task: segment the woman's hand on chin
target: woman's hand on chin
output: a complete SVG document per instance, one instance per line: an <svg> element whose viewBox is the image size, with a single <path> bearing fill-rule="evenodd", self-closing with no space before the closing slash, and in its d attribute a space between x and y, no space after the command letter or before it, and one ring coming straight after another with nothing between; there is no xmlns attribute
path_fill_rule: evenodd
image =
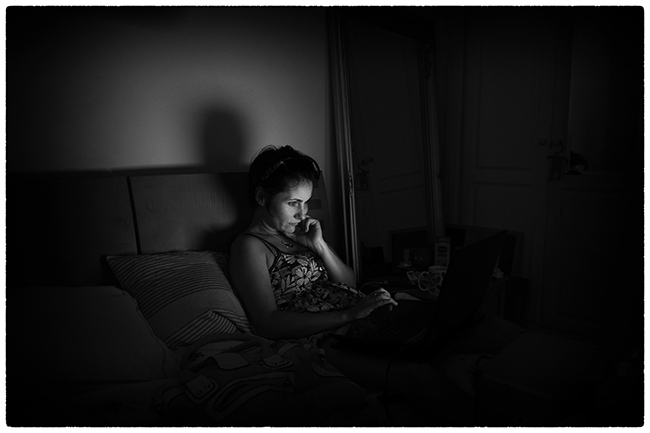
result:
<svg viewBox="0 0 650 433"><path fill-rule="evenodd" d="M296 226L293 233L284 233L287 237L311 249L312 251L317 252L323 246L324 242L320 221L309 217L307 217Z"/></svg>

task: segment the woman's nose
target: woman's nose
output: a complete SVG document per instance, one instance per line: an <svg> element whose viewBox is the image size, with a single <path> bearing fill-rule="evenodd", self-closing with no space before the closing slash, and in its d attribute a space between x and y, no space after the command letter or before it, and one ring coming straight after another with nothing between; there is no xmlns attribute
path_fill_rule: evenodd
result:
<svg viewBox="0 0 650 433"><path fill-rule="evenodd" d="M299 210L295 217L299 220L301 220L305 219L306 213L306 209L303 208Z"/></svg>

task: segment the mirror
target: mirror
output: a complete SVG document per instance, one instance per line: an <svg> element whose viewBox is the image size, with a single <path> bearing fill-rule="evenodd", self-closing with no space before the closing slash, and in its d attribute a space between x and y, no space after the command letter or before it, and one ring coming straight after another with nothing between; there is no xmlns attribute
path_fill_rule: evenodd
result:
<svg viewBox="0 0 650 433"><path fill-rule="evenodd" d="M433 86L431 77L426 24L420 24L420 34L392 13L389 20L376 9L372 14L346 11L336 13L333 26L335 88L337 96L337 124L340 166L343 185L347 192L346 209L346 244L349 249L347 259L357 272L360 281L385 275L389 267L409 260L409 249L432 247L435 236L443 236L441 219L434 216L439 208L440 194L435 194L438 179L433 175L438 163L430 100Z"/></svg>

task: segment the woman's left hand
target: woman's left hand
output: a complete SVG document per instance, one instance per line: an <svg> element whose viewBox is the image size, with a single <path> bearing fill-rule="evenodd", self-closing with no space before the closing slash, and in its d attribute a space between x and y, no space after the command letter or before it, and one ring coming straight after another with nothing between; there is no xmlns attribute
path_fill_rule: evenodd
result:
<svg viewBox="0 0 650 433"><path fill-rule="evenodd" d="M285 233L286 236L295 241L309 248L313 251L317 251L318 247L324 242L321 225L319 220L307 217L296 226L294 233Z"/></svg>
<svg viewBox="0 0 650 433"><path fill-rule="evenodd" d="M379 288L363 298L353 307L349 310L352 314L352 319L356 320L364 318L368 316L376 309L388 304L390 309L398 304L387 290L383 288Z"/></svg>

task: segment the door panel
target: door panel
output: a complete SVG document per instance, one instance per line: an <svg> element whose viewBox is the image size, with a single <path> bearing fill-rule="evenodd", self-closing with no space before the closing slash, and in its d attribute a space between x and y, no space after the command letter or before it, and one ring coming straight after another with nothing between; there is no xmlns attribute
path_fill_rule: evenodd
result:
<svg viewBox="0 0 650 433"><path fill-rule="evenodd" d="M566 142L566 107L569 101L565 83L569 81L569 59L566 52L570 44L568 28L563 16L549 13L543 8L496 8L471 9L468 19L465 95L465 136L463 140L461 224L516 230L524 233L521 266L513 272L531 279L531 307L528 313L532 321L540 321L541 312L543 261L549 157L554 151L550 146L554 139Z"/></svg>
<svg viewBox="0 0 650 433"><path fill-rule="evenodd" d="M390 233L397 230L427 227L427 218L421 101L421 92L418 57L418 42L411 38L351 18L348 22L348 40L350 76L351 131L353 155L355 166L355 191L357 215L357 229L360 242L366 247L381 247L385 259L392 258Z"/></svg>
<svg viewBox="0 0 650 433"><path fill-rule="evenodd" d="M534 175L534 166L539 163L530 152L531 132L536 131L539 112L547 102L540 98L540 87L544 70L542 45L545 41L536 26L526 26L527 22L526 18L536 20L533 16L514 20L507 20L507 15L491 14L483 20L476 34L480 59L480 70L475 78L481 81L477 115L480 120L480 145L477 149L476 168L505 168L522 170L521 174ZM519 37L513 38L514 33Z"/></svg>
<svg viewBox="0 0 650 433"><path fill-rule="evenodd" d="M507 227L516 231L531 230L530 222L527 219L535 205L532 198L531 188L525 185L499 183L497 184L476 184L474 192L474 201L473 206L476 214L481 215L481 221L484 227Z"/></svg>
<svg viewBox="0 0 650 433"><path fill-rule="evenodd" d="M642 232L643 194L640 182L636 183L622 176L599 176L577 175L565 177L562 181L553 183L549 190L548 230L549 234L545 262L549 269L554 270L545 274L544 320L547 325L557 328L575 330L585 334L628 333L635 329L643 331L643 236Z"/></svg>
<svg viewBox="0 0 650 433"><path fill-rule="evenodd" d="M524 232L522 267L515 272L530 279L531 297L527 319L552 328L592 335L629 335L643 329L643 180L636 178L639 171L635 164L642 141L641 129L633 120L638 118L638 99L642 92L642 79L637 75L642 53L630 49L625 61L615 57L608 44L621 40L621 34L634 36L636 31L625 32L634 23L627 16L613 17L620 9L597 9L609 27L601 27L598 22L581 20L583 27L573 27L574 20L583 10L573 10L573 16L565 16L562 8L474 8L468 20L463 155L461 223L485 227L506 228ZM618 173L586 172L582 175L566 175L563 166L551 172L553 156L566 163L574 143L566 141L570 124L573 138L584 136L584 128L599 130L605 125L616 134L598 137L594 152L613 141L619 146L616 153L630 156L630 163ZM610 78L610 70L633 78L625 86ZM600 39L590 39L588 31L609 35ZM580 143L586 154L590 155L589 143ZM587 63L584 54L586 49L590 50ZM635 39L629 46L640 46Z"/></svg>

